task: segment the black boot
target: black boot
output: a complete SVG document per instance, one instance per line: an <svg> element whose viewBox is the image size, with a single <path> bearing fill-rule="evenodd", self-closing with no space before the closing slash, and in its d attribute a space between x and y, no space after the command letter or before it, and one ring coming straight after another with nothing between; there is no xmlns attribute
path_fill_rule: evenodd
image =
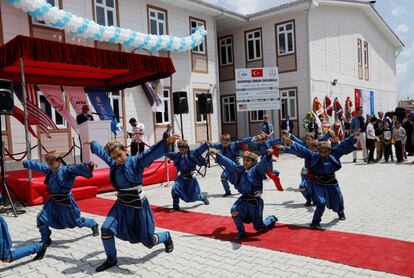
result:
<svg viewBox="0 0 414 278"><path fill-rule="evenodd" d="M47 247L44 243L43 246L43 248L38 252L37 253L35 257L34 256L33 261L35 261L43 259L44 256L47 249Z"/></svg>
<svg viewBox="0 0 414 278"><path fill-rule="evenodd" d="M173 243L172 238L169 232L168 233L169 237L168 237L167 241L164 242L165 248L166 253L170 253L174 250L174 246Z"/></svg>
<svg viewBox="0 0 414 278"><path fill-rule="evenodd" d="M210 203L207 197L203 200L203 201L205 205L209 205Z"/></svg>
<svg viewBox="0 0 414 278"><path fill-rule="evenodd" d="M346 218L344 212L339 212L338 214L339 220L345 220Z"/></svg>
<svg viewBox="0 0 414 278"><path fill-rule="evenodd" d="M234 239L234 240L239 241L241 241L245 236L245 234L237 234Z"/></svg>
<svg viewBox="0 0 414 278"><path fill-rule="evenodd" d="M223 195L222 196L222 197L226 197L231 196L231 192L227 192Z"/></svg>
<svg viewBox="0 0 414 278"><path fill-rule="evenodd" d="M95 238L95 236L99 236L99 226L97 223L92 229L91 227L92 231L92 234Z"/></svg>
<svg viewBox="0 0 414 278"><path fill-rule="evenodd" d="M105 270L114 266L117 264L117 261L113 262L112 263L107 260L105 262L96 268L96 272L100 272L105 271Z"/></svg>
<svg viewBox="0 0 414 278"><path fill-rule="evenodd" d="M306 207L311 206L311 200L307 200L305 204Z"/></svg>
<svg viewBox="0 0 414 278"><path fill-rule="evenodd" d="M310 228L316 230L322 230L322 229L319 223L313 223L313 221L310 225Z"/></svg>

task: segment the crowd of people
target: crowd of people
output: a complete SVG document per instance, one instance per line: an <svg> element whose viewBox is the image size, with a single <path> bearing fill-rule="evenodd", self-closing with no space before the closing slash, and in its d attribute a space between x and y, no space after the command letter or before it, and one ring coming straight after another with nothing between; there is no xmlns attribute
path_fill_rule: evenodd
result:
<svg viewBox="0 0 414 278"><path fill-rule="evenodd" d="M172 213L180 210L179 201L192 202L200 201L209 206L208 196L202 193L195 175L196 167L206 165L206 152L215 157L216 161L224 170L220 178L222 183L225 197L232 195L230 184L241 195L230 208L230 213L237 230L235 240L239 241L246 237L245 224L252 223L255 230L265 232L273 228L279 219L274 215L263 217L264 206L263 197L263 181L268 177L272 179L277 190L284 191L279 178L280 172L274 167L273 156L279 156L279 149L305 160L301 173L302 178L298 188L305 198L305 206L316 205L310 226L313 229L321 229L320 223L326 207L337 213L339 220L345 220L344 199L335 173L341 169L340 157L355 151L359 145L368 150L364 156L368 163L378 161L383 155L386 161L393 158L391 145L394 145L397 162L402 162L405 153L412 156L413 144L406 143L414 137L407 134L413 131L413 117L409 116L402 123L396 118L389 119L379 112L378 118L369 116L364 120L362 108L357 108L357 114L349 123L349 129L346 136L341 137L335 128L324 133L308 132L304 141L292 134L294 127L287 117L282 124L282 136L274 139L274 130L266 114L260 127L259 134L239 141L232 141L229 134L223 134L219 142L213 143L206 141L192 151L187 141L172 133L172 125L168 126L162 140L144 150L140 149L144 127L139 125L135 119L129 120L132 127L131 137L135 145L129 156L127 147L117 141L112 141L103 146L94 141L87 140L83 143L89 145L92 152L109 165L109 177L117 194L117 199L102 225L100 231L102 242L106 255L106 260L96 268L97 272L103 271L117 264L116 238L133 243L140 243L149 248L163 242L167 254L175 250L171 234L167 231L156 231L152 210L142 187L143 172L152 162L164 156L172 160L176 167L177 175L171 190L172 202ZM90 178L96 164L92 161L66 166L58 153L53 152L46 155L45 164L29 159L23 163L24 167L44 174L47 187L50 196L39 213L36 220L41 238L40 242L13 249L6 221L0 216L0 259L5 262L11 262L28 255L36 253L34 260L42 259L51 243L52 227L57 230L78 227L90 228L94 237L99 235L99 224L93 219L83 217L71 192L76 177L81 176ZM177 153L170 147L176 143L178 148ZM378 154L374 160L375 147ZM238 160L241 152L242 162Z"/></svg>

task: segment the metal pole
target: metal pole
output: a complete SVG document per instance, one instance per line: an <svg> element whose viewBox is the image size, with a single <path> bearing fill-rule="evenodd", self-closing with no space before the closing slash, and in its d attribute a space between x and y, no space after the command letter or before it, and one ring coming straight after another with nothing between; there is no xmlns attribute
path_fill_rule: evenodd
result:
<svg viewBox="0 0 414 278"><path fill-rule="evenodd" d="M24 68L24 64L23 57L20 57L20 63L21 79L22 83L23 99L24 116L25 134L26 143L27 159L30 160L31 158L31 143L28 128L28 117L26 101L27 101L27 96L25 79ZM28 180L31 181L32 179L32 173L30 169L28 171Z"/></svg>
<svg viewBox="0 0 414 278"><path fill-rule="evenodd" d="M181 131L181 135L183 141L184 139L183 126L182 117L182 113L180 113L180 121L181 127L180 125Z"/></svg>

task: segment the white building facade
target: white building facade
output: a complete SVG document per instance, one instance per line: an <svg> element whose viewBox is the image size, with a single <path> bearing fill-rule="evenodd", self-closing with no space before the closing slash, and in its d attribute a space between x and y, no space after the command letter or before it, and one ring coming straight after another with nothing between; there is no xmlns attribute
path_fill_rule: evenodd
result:
<svg viewBox="0 0 414 278"><path fill-rule="evenodd" d="M159 53L160 56L170 56L177 71L172 78L163 79L164 89L164 99L166 111L162 113L153 113L151 108L140 86L117 92L110 92L109 96L113 108L123 129L130 132L128 121L132 116L144 124L146 128L145 133L146 143L151 144L161 139L167 124L173 122L176 133L180 134L180 124L179 117L172 115L173 103L172 91L187 91L189 114L183 114L183 129L185 137L190 143L194 144L206 139L207 132L205 115L199 114L197 94L212 92L214 113L208 115L209 131L211 140L216 140L219 133L218 86L216 31L215 16L220 15L218 11L209 9L205 6L194 4L190 1L173 2L169 1L102 0L48 0L49 3L79 16L93 20L103 25L113 25L141 32L160 35L169 34L178 37L185 37L189 35L194 27L203 25L208 32L205 42L191 51L183 53ZM121 51L132 51L119 45L106 43L83 40L57 29L51 28L34 20L27 14L8 4L5 0L0 0L0 44L6 43L17 35L23 35L75 44ZM55 122L59 126L59 131L51 131L52 138L48 138L38 129L39 138L31 137L32 146L41 144L48 150L56 150L60 152L67 152L74 144L79 145L77 134L68 126L64 120L47 102L45 98L39 95L39 105ZM4 116L3 137L6 147L10 153L18 153L26 150L24 127L14 117ZM46 153L39 147L32 151L32 157L37 159ZM125 131L117 139L130 144ZM75 117L74 111L66 97L67 107ZM20 103L15 97L15 105L21 107ZM147 54L146 52L138 51L138 53Z"/></svg>
<svg viewBox="0 0 414 278"><path fill-rule="evenodd" d="M258 127L264 113L268 114L275 127L278 137L280 124L287 114L294 123L294 133L304 136L302 120L307 111L311 111L313 97L318 97L322 102L326 95L333 101L336 96L343 106L348 95L354 102L354 89L374 91L375 112L393 110L397 104L396 79L396 57L403 48L403 44L387 25L371 4L359 1L321 1L299 0L237 19L228 17L217 20L219 55L220 90L222 114L222 132L230 133L234 139L259 133ZM279 67L280 91L282 109L273 111L258 111L237 113L235 104L236 96L234 69L243 68L274 67Z"/></svg>

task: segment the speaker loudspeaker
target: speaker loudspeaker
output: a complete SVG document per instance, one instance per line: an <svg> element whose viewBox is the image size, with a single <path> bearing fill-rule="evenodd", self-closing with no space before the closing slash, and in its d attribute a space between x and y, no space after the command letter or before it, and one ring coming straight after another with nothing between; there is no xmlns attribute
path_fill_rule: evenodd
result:
<svg viewBox="0 0 414 278"><path fill-rule="evenodd" d="M212 94L210 93L202 93L204 94L199 94L198 97L199 110L200 114L212 114L213 112L213 105Z"/></svg>
<svg viewBox="0 0 414 278"><path fill-rule="evenodd" d="M174 114L188 114L189 112L188 101L187 96L187 92L185 91L177 91L173 93L173 106Z"/></svg>
<svg viewBox="0 0 414 278"><path fill-rule="evenodd" d="M12 83L10 80L0 79L0 115L12 115L14 108L14 98L13 94Z"/></svg>

